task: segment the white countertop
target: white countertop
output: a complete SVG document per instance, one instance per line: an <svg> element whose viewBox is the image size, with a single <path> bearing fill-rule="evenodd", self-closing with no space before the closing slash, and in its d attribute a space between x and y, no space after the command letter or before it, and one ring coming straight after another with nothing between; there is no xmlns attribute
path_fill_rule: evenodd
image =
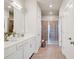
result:
<svg viewBox="0 0 79 59"><path fill-rule="evenodd" d="M5 41L4 44L4 48L6 48L16 44L23 41L35 36L37 35L34 34L27 34L23 37L13 38L16 40Z"/></svg>

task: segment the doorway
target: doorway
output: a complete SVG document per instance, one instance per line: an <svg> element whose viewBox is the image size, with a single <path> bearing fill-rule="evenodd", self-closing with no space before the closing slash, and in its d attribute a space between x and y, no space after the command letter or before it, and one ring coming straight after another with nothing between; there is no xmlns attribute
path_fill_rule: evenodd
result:
<svg viewBox="0 0 79 59"><path fill-rule="evenodd" d="M42 44L44 47L48 44L53 44L58 45L59 40L58 39L58 20L54 20L56 21L44 21L40 22L42 23Z"/></svg>
<svg viewBox="0 0 79 59"><path fill-rule="evenodd" d="M54 44L58 45L58 40L59 42L58 37L58 20L54 21L48 21L48 43L46 44Z"/></svg>

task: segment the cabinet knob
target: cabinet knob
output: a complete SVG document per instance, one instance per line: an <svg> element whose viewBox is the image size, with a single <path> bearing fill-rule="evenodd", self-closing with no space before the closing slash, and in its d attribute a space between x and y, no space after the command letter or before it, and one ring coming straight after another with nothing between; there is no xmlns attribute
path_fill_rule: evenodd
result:
<svg viewBox="0 0 79 59"><path fill-rule="evenodd" d="M70 38L69 36L69 40L72 40L71 36Z"/></svg>

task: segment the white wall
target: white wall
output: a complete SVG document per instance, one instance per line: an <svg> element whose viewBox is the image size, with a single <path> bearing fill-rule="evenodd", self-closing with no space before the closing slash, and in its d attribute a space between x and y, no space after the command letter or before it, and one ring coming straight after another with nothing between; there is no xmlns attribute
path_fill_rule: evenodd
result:
<svg viewBox="0 0 79 59"><path fill-rule="evenodd" d="M26 6L25 19L25 32L28 33L32 33L37 34L36 30L37 32L37 26L38 22L37 24L38 20L40 20L41 16L40 12L42 11L38 8L37 1L38 0L26 0L25 6ZM37 14L38 13L40 14Z"/></svg>
<svg viewBox="0 0 79 59"><path fill-rule="evenodd" d="M25 20L25 26L26 24L25 28L26 34L27 32L30 33L35 33L36 20L36 9L37 11L36 6L36 1L34 0L26 0L25 7L26 5L26 9Z"/></svg>
<svg viewBox="0 0 79 59"><path fill-rule="evenodd" d="M37 29L36 29L38 34L39 32L41 35L41 10L38 4L37 6L37 20L36 24L37 22L36 26L37 24Z"/></svg>
<svg viewBox="0 0 79 59"><path fill-rule="evenodd" d="M25 7L24 9L25 5L24 7L25 2L24 1L22 2L21 0L17 0L17 1L22 7L22 9L20 11L18 8L14 8L14 32L22 34L26 31L24 30L25 28L24 23L25 19L25 15L24 11Z"/></svg>
<svg viewBox="0 0 79 59"><path fill-rule="evenodd" d="M25 18L24 20L24 14L21 10L15 9L14 10L14 32L18 33L22 33L20 34L24 33L24 22Z"/></svg>
<svg viewBox="0 0 79 59"><path fill-rule="evenodd" d="M4 24L5 22L4 27L4 32L7 32L8 30L8 21L9 15L9 11L5 10L4 11Z"/></svg>

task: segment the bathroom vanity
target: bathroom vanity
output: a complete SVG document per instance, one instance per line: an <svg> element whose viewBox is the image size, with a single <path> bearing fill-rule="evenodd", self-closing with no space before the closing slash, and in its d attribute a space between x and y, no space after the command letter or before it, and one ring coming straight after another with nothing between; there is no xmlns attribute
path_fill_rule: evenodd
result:
<svg viewBox="0 0 79 59"><path fill-rule="evenodd" d="M40 47L41 39L39 42L38 39L39 38L38 35L30 34L23 37L17 38L16 39L16 40L5 41L4 43L5 47L4 55L5 53L4 57L5 55L4 59L29 59L33 53L36 53Z"/></svg>

